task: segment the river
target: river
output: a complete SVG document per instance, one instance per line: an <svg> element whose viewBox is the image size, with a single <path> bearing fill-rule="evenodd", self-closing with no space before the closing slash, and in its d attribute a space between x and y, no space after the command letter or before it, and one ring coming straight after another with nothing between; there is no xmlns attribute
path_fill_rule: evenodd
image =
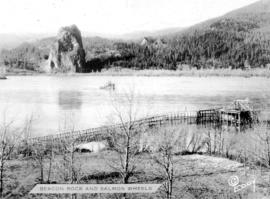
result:
<svg viewBox="0 0 270 199"><path fill-rule="evenodd" d="M13 121L14 126L22 124L29 117L33 117L32 128L33 136L53 134L70 129L84 129L109 124L116 122L115 118L117 107L126 108L126 103L120 101L133 93L135 97L134 108L137 112L137 118L151 115L158 114L182 111L189 111L223 106L228 105L235 99L243 99L248 98L253 104L256 109L261 109L267 115L270 110L270 79L257 77L252 78L236 77L149 77L124 76L11 76L6 80L0 80L0 121ZM115 83L116 87L115 91L111 91L99 89L109 81ZM126 111L120 108L121 112Z"/></svg>

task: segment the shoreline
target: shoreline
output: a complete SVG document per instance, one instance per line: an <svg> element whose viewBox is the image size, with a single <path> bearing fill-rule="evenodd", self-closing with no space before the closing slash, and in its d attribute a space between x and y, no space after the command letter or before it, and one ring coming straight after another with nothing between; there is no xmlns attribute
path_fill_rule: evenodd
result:
<svg viewBox="0 0 270 199"><path fill-rule="evenodd" d="M22 70L23 71L11 71L6 73L6 76L126 76L159 77L171 77L169 76L176 77L243 77L247 78L254 77L259 77L270 78L270 69L252 69L248 70L234 69L206 69L198 70L194 69L190 70L178 70L174 71L170 70L144 70L122 69L119 70L115 69L107 69L109 70L104 70L100 72L82 73L43 73L39 72Z"/></svg>

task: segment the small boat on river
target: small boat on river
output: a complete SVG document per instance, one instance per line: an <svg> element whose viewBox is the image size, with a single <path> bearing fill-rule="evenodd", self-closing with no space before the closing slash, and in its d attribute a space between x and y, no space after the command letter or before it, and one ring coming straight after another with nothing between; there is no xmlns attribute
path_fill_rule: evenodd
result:
<svg viewBox="0 0 270 199"><path fill-rule="evenodd" d="M108 90L115 90L115 84L110 81L108 82L103 86L99 88L101 89Z"/></svg>

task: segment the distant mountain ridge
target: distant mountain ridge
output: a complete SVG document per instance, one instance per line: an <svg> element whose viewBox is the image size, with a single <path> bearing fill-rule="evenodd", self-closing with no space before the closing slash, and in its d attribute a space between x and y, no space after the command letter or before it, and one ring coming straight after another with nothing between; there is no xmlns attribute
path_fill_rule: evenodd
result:
<svg viewBox="0 0 270 199"><path fill-rule="evenodd" d="M196 24L187 28L182 31L176 32L176 34L180 34L183 32L188 32L194 30L198 30L202 29L209 28L210 25L220 20L227 19L233 19L243 21L248 21L256 23L259 27L259 29L263 30L267 30L267 29L270 25L270 0L261 0L247 6L234 10L225 14L225 15L207 20L203 22Z"/></svg>
<svg viewBox="0 0 270 199"><path fill-rule="evenodd" d="M176 33L185 29L186 28L180 27L171 27L173 28L169 28L153 31L138 31L124 34L120 35L119 39L130 40L141 40L145 37L161 37L165 35L168 35Z"/></svg>
<svg viewBox="0 0 270 199"><path fill-rule="evenodd" d="M39 33L25 33L21 34L9 33L0 33L0 49L4 49L3 48L7 49L11 49L16 47L25 42L34 42L41 39L48 37L49 37L53 34L47 34L43 33L37 34Z"/></svg>
<svg viewBox="0 0 270 199"><path fill-rule="evenodd" d="M142 39L147 36L158 37L167 34L171 34L179 31L183 29L184 28L175 27L177 28L170 28L153 31L137 31L123 34L115 35L97 33L85 32L82 34L84 38L99 38L111 40L131 40L133 41ZM9 33L0 33L0 50L3 49L11 49L16 47L26 42L32 43L38 41L45 40L48 38L52 38L54 34L50 33L47 34L43 33L25 33L21 34Z"/></svg>

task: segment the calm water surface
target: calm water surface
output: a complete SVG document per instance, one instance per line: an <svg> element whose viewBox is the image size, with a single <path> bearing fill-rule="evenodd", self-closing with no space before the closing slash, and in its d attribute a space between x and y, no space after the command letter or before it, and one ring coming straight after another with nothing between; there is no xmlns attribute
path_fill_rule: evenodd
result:
<svg viewBox="0 0 270 199"><path fill-rule="evenodd" d="M16 125L20 124L28 117L33 116L33 132L34 136L41 135L54 134L73 125L75 129L83 129L111 123L114 110L112 96L122 97L131 90L135 90L136 98L139 102L138 117L154 114L182 111L189 111L206 108L217 107L229 104L235 99L240 99L249 98L254 104L255 108L263 109L266 114L270 111L270 79L264 78L221 77L132 77L88 76L69 76L65 77L47 76L11 76L6 80L0 80L0 119L13 120ZM116 89L113 93L111 91L99 89L109 81L116 83Z"/></svg>

